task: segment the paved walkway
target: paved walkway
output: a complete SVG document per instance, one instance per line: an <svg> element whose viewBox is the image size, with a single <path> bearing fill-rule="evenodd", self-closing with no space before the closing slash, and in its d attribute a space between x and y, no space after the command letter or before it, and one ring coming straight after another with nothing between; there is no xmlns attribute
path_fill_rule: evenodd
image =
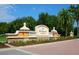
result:
<svg viewBox="0 0 79 59"><path fill-rule="evenodd" d="M0 55L30 55L28 54L33 55L38 55L36 54L41 55L79 55L79 39L73 39L75 40L71 40L56 42L49 43L41 44L34 45L26 46L18 47L14 47L10 48L0 49Z"/></svg>

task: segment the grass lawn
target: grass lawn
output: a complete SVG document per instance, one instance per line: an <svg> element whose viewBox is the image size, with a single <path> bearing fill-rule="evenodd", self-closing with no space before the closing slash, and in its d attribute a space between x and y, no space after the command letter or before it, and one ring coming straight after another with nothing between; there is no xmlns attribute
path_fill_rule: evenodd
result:
<svg viewBox="0 0 79 59"><path fill-rule="evenodd" d="M0 44L3 43L5 43L7 40L5 35L0 35Z"/></svg>
<svg viewBox="0 0 79 59"><path fill-rule="evenodd" d="M7 43L6 36L4 35L0 35L0 48L5 48L9 47L5 45L6 41Z"/></svg>

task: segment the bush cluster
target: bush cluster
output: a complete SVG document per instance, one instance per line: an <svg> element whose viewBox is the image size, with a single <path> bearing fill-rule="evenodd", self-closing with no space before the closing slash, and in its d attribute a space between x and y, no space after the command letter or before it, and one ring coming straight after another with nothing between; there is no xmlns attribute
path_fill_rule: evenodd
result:
<svg viewBox="0 0 79 59"><path fill-rule="evenodd" d="M17 41L9 44L15 45L13 46L17 46L30 45L37 44L46 43L59 41L68 40L74 39L71 37L61 37L57 39L52 38L54 39L37 39L29 41Z"/></svg>
<svg viewBox="0 0 79 59"><path fill-rule="evenodd" d="M7 41L6 36L4 35L0 35L0 45L4 45Z"/></svg>

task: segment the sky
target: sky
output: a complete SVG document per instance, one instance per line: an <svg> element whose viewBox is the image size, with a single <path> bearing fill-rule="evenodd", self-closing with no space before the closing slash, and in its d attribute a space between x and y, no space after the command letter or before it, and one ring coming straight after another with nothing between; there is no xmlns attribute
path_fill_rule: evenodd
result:
<svg viewBox="0 0 79 59"><path fill-rule="evenodd" d="M0 4L0 22L10 22L14 20L15 20L15 19L20 17L20 18L25 16L28 17L26 16L31 16L37 20L39 16L40 13L45 12L46 12L50 15L57 15L60 10L64 8L64 9L68 9L70 5L71 4L12 4L14 5L10 4Z"/></svg>

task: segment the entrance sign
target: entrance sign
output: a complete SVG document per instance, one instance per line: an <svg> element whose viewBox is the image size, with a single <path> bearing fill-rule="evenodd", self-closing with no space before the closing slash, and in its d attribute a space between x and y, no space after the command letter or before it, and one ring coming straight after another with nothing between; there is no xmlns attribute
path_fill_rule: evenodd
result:
<svg viewBox="0 0 79 59"><path fill-rule="evenodd" d="M49 35L49 28L47 26L43 25L39 25L35 27L35 31L37 35L45 35L43 36L48 35Z"/></svg>
<svg viewBox="0 0 79 59"><path fill-rule="evenodd" d="M57 37L55 38L59 37L60 37L60 36L57 31L57 29L56 31L54 26L53 31L52 29L50 33L49 30L49 28L47 26L43 25L38 25L35 27L35 31L31 31L30 28L26 27L26 23L23 23L23 25L18 31L17 29L15 33L6 33L7 38L6 36L7 40L8 38L8 43L10 43L18 41L24 41L36 39L49 39L53 37ZM70 36L74 36L72 34L72 31Z"/></svg>

